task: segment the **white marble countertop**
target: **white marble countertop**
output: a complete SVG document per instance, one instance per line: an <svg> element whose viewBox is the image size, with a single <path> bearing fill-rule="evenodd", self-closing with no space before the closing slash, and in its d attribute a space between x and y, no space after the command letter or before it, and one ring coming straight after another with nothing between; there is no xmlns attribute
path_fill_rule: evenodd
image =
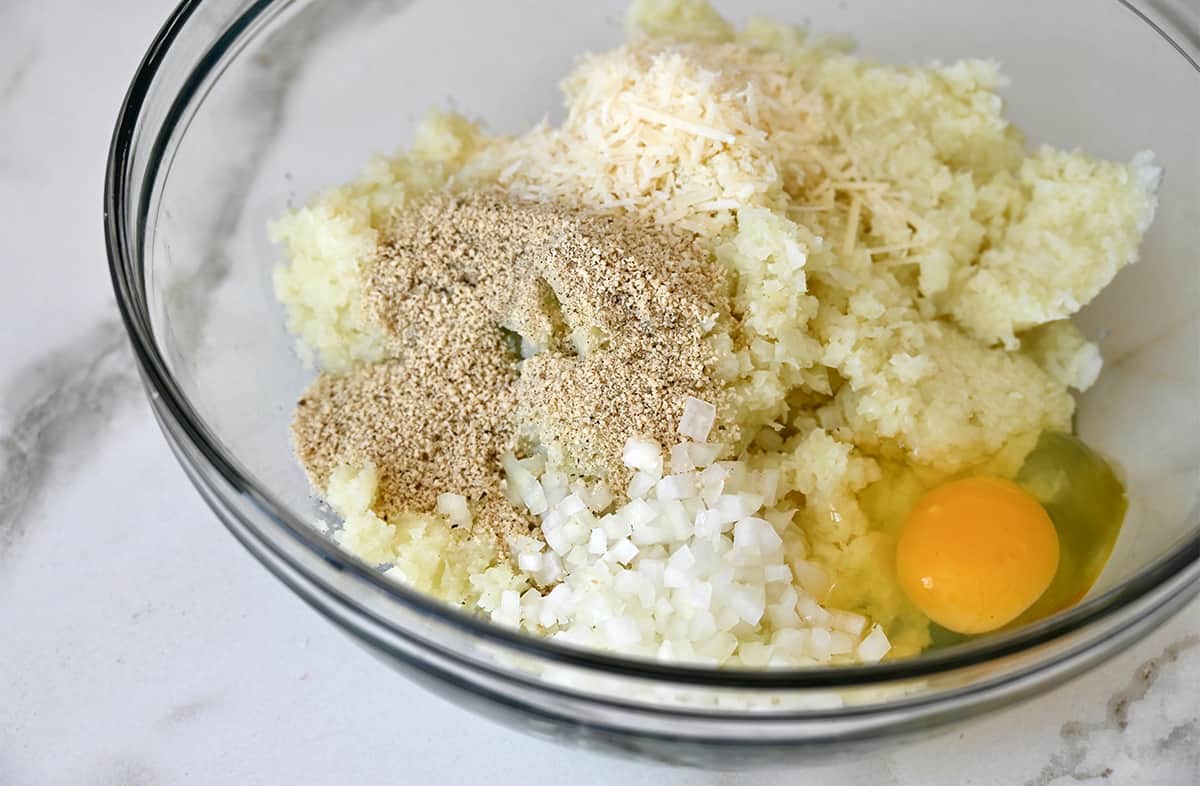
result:
<svg viewBox="0 0 1200 786"><path fill-rule="evenodd" d="M143 398L113 305L102 240L100 214L103 161L116 109L143 49L168 11L166 0L82 4L58 0L36 4L0 3L0 256L10 276L0 291L0 671L0 786L173 786L177 784L493 784L555 782L598 783L722 784L743 782L849 784L1200 784L1200 604L1193 605L1153 635L1099 669L1032 702L884 756L842 764L745 776L660 769L561 749L472 716L392 674L304 606L236 544L200 500L169 453Z"/></svg>

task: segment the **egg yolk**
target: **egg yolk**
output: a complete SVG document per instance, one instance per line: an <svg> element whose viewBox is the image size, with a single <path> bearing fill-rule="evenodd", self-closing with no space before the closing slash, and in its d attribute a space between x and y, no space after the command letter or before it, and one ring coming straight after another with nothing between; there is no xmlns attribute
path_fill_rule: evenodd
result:
<svg viewBox="0 0 1200 786"><path fill-rule="evenodd" d="M1054 578L1059 562L1059 542L1053 522L1037 500L1013 482L993 477L974 477L947 483L923 495L911 511L897 544L896 563L899 582L910 600L934 622L957 633L974 634L995 630L1014 620L1040 597Z"/></svg>

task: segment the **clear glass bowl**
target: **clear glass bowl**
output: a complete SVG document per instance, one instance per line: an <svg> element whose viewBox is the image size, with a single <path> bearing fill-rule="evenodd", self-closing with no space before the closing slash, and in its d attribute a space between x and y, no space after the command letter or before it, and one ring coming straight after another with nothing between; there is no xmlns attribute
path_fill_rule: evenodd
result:
<svg viewBox="0 0 1200 786"><path fill-rule="evenodd" d="M431 106L463 108L502 131L517 131L561 105L555 82L580 51L614 45L621 37L619 3L437 1L190 0L179 7L150 47L120 112L108 164L104 219L116 294L156 413L167 439L202 495L239 540L294 592L380 658L438 692L531 733L676 762L733 766L794 756L810 758L892 741L1020 699L1093 665L1150 631L1200 589L1197 481L1200 470L1200 268L1195 257L1200 246L1200 72L1200 24L1195 11L1167 2L1077 4L1071 0L1022 4L972 0L717 3L734 19L758 12L856 36L863 52L894 61L997 58L1011 77L1009 112L1032 138L1120 159L1151 147L1166 170L1160 211L1139 264L1124 273L1081 318L1088 333L1101 337L1108 364L1102 380L1080 402L1079 431L1122 466L1133 499L1126 527L1102 580L1085 603L1038 624L904 661L862 667L761 672L674 667L579 651L501 629L395 585L339 550L311 525L323 517L290 453L287 426L293 401L312 375L297 360L271 289L271 268L280 256L265 240L265 221L322 187L349 179L369 154L407 143L416 118Z"/></svg>

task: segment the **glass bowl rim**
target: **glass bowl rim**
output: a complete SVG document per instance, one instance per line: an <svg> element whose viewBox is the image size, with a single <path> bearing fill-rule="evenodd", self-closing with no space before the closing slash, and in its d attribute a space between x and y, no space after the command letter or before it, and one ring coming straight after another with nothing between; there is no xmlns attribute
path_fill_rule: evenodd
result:
<svg viewBox="0 0 1200 786"><path fill-rule="evenodd" d="M159 30L139 65L120 108L108 152L103 202L106 245L116 300L147 391L162 426L187 439L218 475L263 515L272 520L331 569L351 577L415 613L477 639L550 662L611 675L699 687L754 690L843 689L927 677L981 665L1062 639L1090 626L1115 619L1133 603L1152 595L1173 579L1183 578L1174 595L1200 584L1200 525L1182 537L1178 544L1114 588L1037 623L921 656L875 664L764 670L718 668L683 664L667 664L572 647L499 626L393 581L342 550L302 520L250 475L211 432L175 381L157 345L145 293L144 261L145 231L160 171L171 164L165 155L176 132L186 133L186 121L203 100L204 86L247 32L290 4L292 0L255 0L212 42L184 80L155 135L135 202L127 191L142 114L166 56L204 0L182 0ZM1114 0L1151 28L1200 74L1200 28L1154 5L1154 0ZM408 639L425 639L329 590L327 584L284 556L294 567L308 574L326 595ZM240 516L241 522L269 543L271 537L257 523ZM1033 665L1024 674L1050 667L1063 657ZM133 238L125 218L135 209Z"/></svg>

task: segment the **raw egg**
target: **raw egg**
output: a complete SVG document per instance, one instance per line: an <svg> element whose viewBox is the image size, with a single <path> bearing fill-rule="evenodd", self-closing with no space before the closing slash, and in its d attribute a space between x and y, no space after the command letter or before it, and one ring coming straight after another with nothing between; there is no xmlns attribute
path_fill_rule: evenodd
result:
<svg viewBox="0 0 1200 786"><path fill-rule="evenodd" d="M1114 469L1107 460L1076 437L1064 433L1048 432L1042 435L1035 450L1028 457L1014 481L1038 499L1054 522L1060 545L1060 562L1058 570L1049 588L1015 623L1020 624L1035 621L1074 605L1086 595L1101 574L1120 534L1128 502L1123 485Z"/></svg>
<svg viewBox="0 0 1200 786"><path fill-rule="evenodd" d="M995 630L1014 620L1033 605L1053 581L1059 564L1059 542L1053 521L1037 499L1011 481L993 477L972 477L940 485L920 498L909 515L897 545L896 564L900 585L912 602L934 622L957 633L974 634Z"/></svg>

